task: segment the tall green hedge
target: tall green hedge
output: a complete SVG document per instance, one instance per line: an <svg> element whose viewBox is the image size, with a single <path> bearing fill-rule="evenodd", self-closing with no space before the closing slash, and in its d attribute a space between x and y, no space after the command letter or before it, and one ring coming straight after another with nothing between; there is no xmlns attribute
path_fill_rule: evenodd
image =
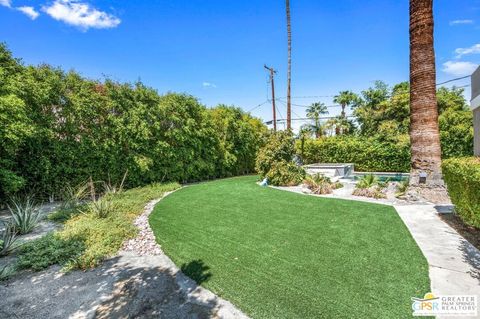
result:
<svg viewBox="0 0 480 319"><path fill-rule="evenodd" d="M341 136L337 137L326 137L318 139L309 139L297 141L296 146L297 152L302 158L305 164L320 163L355 163L355 170L368 172L372 171L381 172L408 172L410 168L410 146L408 141L401 141L393 142L383 141L373 138L369 138L357 136Z"/></svg>
<svg viewBox="0 0 480 319"><path fill-rule="evenodd" d="M449 194L459 216L467 223L480 228L480 157L469 157L467 158L453 158L444 161L442 167L444 178L447 185Z"/></svg>
<svg viewBox="0 0 480 319"><path fill-rule="evenodd" d="M170 181L185 182L254 172L256 152L263 145L267 129L260 120L237 108L223 105L210 110L191 95L170 93L163 96L141 83L127 84L109 80L103 81L90 80L73 71L67 72L47 65L25 66L11 55L5 46L0 44L0 157L0 202L14 192L28 192L44 198L54 195L58 198L66 184L75 185L88 179L119 182L128 170L126 186L133 187L157 181Z"/></svg>

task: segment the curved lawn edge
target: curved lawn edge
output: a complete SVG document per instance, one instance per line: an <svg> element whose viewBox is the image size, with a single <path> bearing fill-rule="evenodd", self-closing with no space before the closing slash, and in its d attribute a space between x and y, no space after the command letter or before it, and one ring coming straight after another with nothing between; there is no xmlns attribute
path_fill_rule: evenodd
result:
<svg viewBox="0 0 480 319"><path fill-rule="evenodd" d="M138 236L125 242L121 252L132 253L139 256L157 256L161 257L158 261L158 267L175 275L174 279L180 289L177 293L185 295L187 300L194 302L202 301L203 303L213 305L214 313L218 318L235 319L249 319L246 315L227 300L221 298L211 291L199 285L191 278L185 274L183 272L162 249L158 243L152 240L154 236L149 223L148 219L157 204L174 193L183 189L185 187L180 187L172 191L164 193L162 197L151 201L146 204L142 213L135 221L135 224L139 230Z"/></svg>
<svg viewBox="0 0 480 319"><path fill-rule="evenodd" d="M287 317L293 314L305 317L352 317L344 312L346 306L338 300L350 299L359 316L367 310L371 319L394 315L411 316L410 297L422 295L430 290L427 262L407 228L392 206L376 203L301 195L272 188L263 188L255 184L255 177L239 177L223 180L211 181L182 188L158 203L149 220L156 237L162 248L177 265L185 265L192 261L201 261L197 269L185 269L187 274L202 285L223 298L230 300L247 314L253 317ZM298 247L281 247L276 237L281 229L273 227L273 232L262 232L262 224L266 219L270 224L289 225L294 231L278 238L289 238L294 241L303 236L310 239ZM272 210L265 214L262 210L278 201L282 202L276 208L290 206L296 214L293 220L277 220L278 214L271 218ZM299 226L294 220L305 221L325 214L334 221L320 232L315 233L316 224L308 222ZM236 218L246 209L245 205L256 193L261 193L260 199L255 199L253 205L257 208L252 215L245 214L241 219ZM300 206L305 210L311 209L312 201L323 209L322 214L296 212L298 198L302 202ZM303 246L303 255L290 259L280 253L300 251ZM308 248L309 240L323 236L323 240ZM370 239L357 230L363 227L369 233ZM225 233L233 233L241 238L224 237ZM247 220L247 228L242 222L242 218ZM276 198L272 202L269 198L270 194ZM339 210L332 214L332 206ZM281 277L286 277L285 283L280 281ZM393 307L387 300L393 300ZM213 216L207 216L213 211Z"/></svg>

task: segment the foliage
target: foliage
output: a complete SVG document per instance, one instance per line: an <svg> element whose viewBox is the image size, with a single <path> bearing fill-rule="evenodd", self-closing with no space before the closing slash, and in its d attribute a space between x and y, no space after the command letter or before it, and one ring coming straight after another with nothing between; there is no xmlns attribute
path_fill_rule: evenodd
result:
<svg viewBox="0 0 480 319"><path fill-rule="evenodd" d="M75 187L73 187L68 184L65 187L62 193L62 201L59 209L52 213L47 216L49 220L62 223L81 212L83 210L84 202L87 198L89 194L90 183L86 183L84 182ZM110 190L107 188L106 192Z"/></svg>
<svg viewBox="0 0 480 319"><path fill-rule="evenodd" d="M476 227L480 228L480 158L476 157L470 157L468 158L453 158L444 161L442 166L443 176L448 188L448 192L458 214L465 222Z"/></svg>
<svg viewBox="0 0 480 319"><path fill-rule="evenodd" d="M266 175L267 178L270 184L276 186L294 186L298 185L302 182L305 177L305 170L301 167L292 162L280 161L272 164L271 168Z"/></svg>
<svg viewBox="0 0 480 319"><path fill-rule="evenodd" d="M266 176L268 172L272 169L273 165L278 162L292 162L295 152L295 145L293 135L290 131L279 131L270 135L264 147L259 150L256 160L256 171L260 174L262 178Z"/></svg>
<svg viewBox="0 0 480 319"><path fill-rule="evenodd" d="M395 143L374 138L370 138L358 136L339 136L337 137L320 138L315 140L311 139L304 140L302 153L302 144L299 140L296 145L297 153L301 155L305 164L320 163L354 163L356 171L361 171L372 172L376 171L385 172L408 172L410 167L410 149L408 137L399 136Z"/></svg>
<svg viewBox="0 0 480 319"><path fill-rule="evenodd" d="M7 265L3 266L5 267L0 268L0 281L3 281L8 279L12 277L16 272L16 271L15 267Z"/></svg>
<svg viewBox="0 0 480 319"><path fill-rule="evenodd" d="M396 197L400 197L405 195L408 189L409 185L409 180L407 179L405 180L403 180L397 183L397 190L395 195Z"/></svg>
<svg viewBox="0 0 480 319"><path fill-rule="evenodd" d="M112 198L112 196L107 194L106 196L98 199L96 199L89 203L87 207L86 213L90 213L92 214L97 218L105 218L107 217L114 212L116 208L114 202L114 198Z"/></svg>
<svg viewBox="0 0 480 319"><path fill-rule="evenodd" d="M267 134L267 127L258 119L252 117L244 112L239 108L232 106L220 105L217 107L209 110L215 131L219 138L220 142L220 163L217 169L217 175L222 176L232 176L250 173L255 171L255 161L257 153L260 147L265 145L265 138Z"/></svg>
<svg viewBox="0 0 480 319"><path fill-rule="evenodd" d="M161 197L164 192L174 190L180 186L176 183L154 184L140 188L131 189L114 195L106 195L108 201L116 208L104 216L91 213L77 215L66 221L63 229L53 234L27 244L21 251L19 264L20 268L30 268L34 270L39 270L53 264L61 264L67 269L77 268L84 269L95 267L105 258L113 255L120 249L123 242L136 236L137 230L133 223L134 219L141 214L146 203L154 199Z"/></svg>
<svg viewBox="0 0 480 319"><path fill-rule="evenodd" d="M17 231L14 224L10 222L3 222L3 226L4 228L1 234L0 241L0 256L6 256L16 248L15 245L14 245L17 239Z"/></svg>
<svg viewBox="0 0 480 319"><path fill-rule="evenodd" d="M311 190L313 194L321 195L330 194L336 189L343 187L342 183L336 182L338 183L333 183L330 178L319 173L312 176L307 175L303 183L307 186L307 188Z"/></svg>
<svg viewBox="0 0 480 319"><path fill-rule="evenodd" d="M17 232L21 234L26 234L32 231L37 225L41 217L41 215L38 207L31 196L27 196L25 197L13 197L10 202L7 206L12 218L13 223Z"/></svg>
<svg viewBox="0 0 480 319"><path fill-rule="evenodd" d="M376 175L370 174L362 176L362 178L357 182L355 190L353 191L353 195L358 196L369 197L378 199L381 198L386 198L386 196L382 190L388 185L385 183L381 183Z"/></svg>
<svg viewBox="0 0 480 319"><path fill-rule="evenodd" d="M362 176L356 185L356 188L361 189L369 188L374 186L378 185L379 181L378 177L372 174L368 174L363 176Z"/></svg>
<svg viewBox="0 0 480 319"><path fill-rule="evenodd" d="M80 256L85 249L85 246L82 240L70 239L66 240L58 234L49 233L41 238L25 244L19 249L19 258L17 264L17 269L30 269L37 271L44 269L52 265L57 264L62 266L66 266Z"/></svg>
<svg viewBox="0 0 480 319"><path fill-rule="evenodd" d="M5 45L0 45L0 159L0 202L16 192L28 190L43 198L53 197L62 198L65 185L77 185L91 177L95 181L111 181L111 185L119 185L128 170L128 175L124 182L125 189L157 182L169 181L184 182L249 173L254 171L256 152L263 144L267 128L261 121L235 107L220 106L208 109L195 98L186 94L170 93L163 95L139 82L131 84L120 83L112 80L98 81L85 78L73 71L68 72L46 65L26 66L12 56Z"/></svg>
<svg viewBox="0 0 480 319"><path fill-rule="evenodd" d="M442 154L443 158L459 157L473 155L473 141L474 137L473 122L473 114L471 110L465 108L460 110L448 109L442 113L439 117L440 136L441 140Z"/></svg>
<svg viewBox="0 0 480 319"><path fill-rule="evenodd" d="M324 135L324 128L322 124L320 119L322 115L327 114L329 113L327 107L324 103L318 102L311 104L306 110L306 116L314 123L308 125L303 128L305 128L309 131L314 134L316 138L320 138L319 137Z"/></svg>

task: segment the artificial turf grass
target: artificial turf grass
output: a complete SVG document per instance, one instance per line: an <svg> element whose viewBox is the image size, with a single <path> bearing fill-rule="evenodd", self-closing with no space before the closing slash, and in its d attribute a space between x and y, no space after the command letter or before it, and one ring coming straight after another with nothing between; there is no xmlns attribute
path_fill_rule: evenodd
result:
<svg viewBox="0 0 480 319"><path fill-rule="evenodd" d="M210 274L209 279L201 284L234 304L253 318L404 318L411 317L411 296L421 296L430 290L427 262L405 226L392 207L368 203L313 197L262 187L255 184L256 177L249 176L216 181L186 187L163 199L156 207L149 219L157 240L166 252L178 266L200 261L204 270Z"/></svg>

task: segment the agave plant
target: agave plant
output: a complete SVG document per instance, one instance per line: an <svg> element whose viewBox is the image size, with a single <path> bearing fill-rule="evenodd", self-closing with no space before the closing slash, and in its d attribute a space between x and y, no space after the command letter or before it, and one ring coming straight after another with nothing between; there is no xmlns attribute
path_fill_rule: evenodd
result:
<svg viewBox="0 0 480 319"><path fill-rule="evenodd" d="M91 202L89 206L89 211L99 218L105 218L109 216L115 209L115 206L113 202L105 197Z"/></svg>
<svg viewBox="0 0 480 319"><path fill-rule="evenodd" d="M112 184L112 183L109 175L108 182L103 183L105 194L115 194L123 192L124 185L128 172L128 170L126 170L121 181L119 185L115 184Z"/></svg>
<svg viewBox="0 0 480 319"><path fill-rule="evenodd" d="M14 225L17 232L21 234L26 234L32 231L37 225L39 221L41 216L38 207L35 203L32 197L28 196L24 198L12 198L11 203L7 205L8 208L12 217L12 221Z"/></svg>
<svg viewBox="0 0 480 319"><path fill-rule="evenodd" d="M395 195L396 197L400 197L405 195L408 189L409 185L409 179L407 179L402 181L397 184L397 191Z"/></svg>
<svg viewBox="0 0 480 319"><path fill-rule="evenodd" d="M15 267L7 265L0 269L0 281L6 280L13 276L15 273L16 272Z"/></svg>
<svg viewBox="0 0 480 319"><path fill-rule="evenodd" d="M9 222L3 222L4 224L4 229L2 233L1 232L0 243L0 256L4 256L8 255L11 251L15 249L15 248L14 244L17 238L16 235L17 230L16 232L15 226L13 223Z"/></svg>
<svg viewBox="0 0 480 319"><path fill-rule="evenodd" d="M374 186L378 185L379 182L378 177L372 174L370 174L363 176L358 182L355 188L361 189L365 189L370 188Z"/></svg>
<svg viewBox="0 0 480 319"><path fill-rule="evenodd" d="M89 187L88 183L83 183L75 187L71 187L73 186L68 185L64 188L63 197L63 201L61 205L61 209L66 210L71 210L77 208L88 195Z"/></svg>

